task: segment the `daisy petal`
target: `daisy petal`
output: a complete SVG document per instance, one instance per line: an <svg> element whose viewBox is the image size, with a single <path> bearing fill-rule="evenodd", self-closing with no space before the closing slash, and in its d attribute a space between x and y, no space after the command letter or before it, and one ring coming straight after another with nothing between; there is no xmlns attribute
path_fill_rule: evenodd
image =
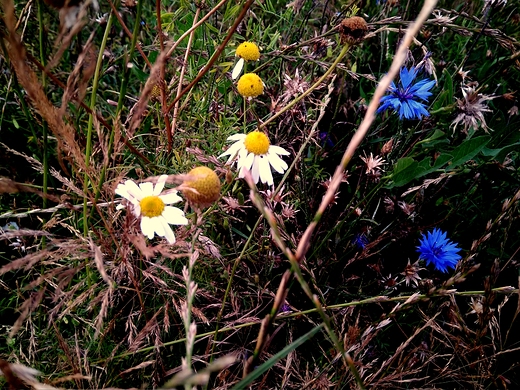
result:
<svg viewBox="0 0 520 390"><path fill-rule="evenodd" d="M183 211L178 208L170 206L166 206L164 210L162 215L168 223L178 225L187 225L189 222L187 218L185 216Z"/></svg>
<svg viewBox="0 0 520 390"><path fill-rule="evenodd" d="M165 219L161 216L157 217L151 218L151 221L153 225L153 228L155 232L158 236L163 237L165 236L165 230L162 221Z"/></svg>
<svg viewBox="0 0 520 390"><path fill-rule="evenodd" d="M150 196L152 196L154 187L152 183L150 182L142 182L144 183L140 183L139 186L143 194L143 197Z"/></svg>
<svg viewBox="0 0 520 390"><path fill-rule="evenodd" d="M255 159L256 156L252 153L249 153L245 159L240 159L238 163L238 167L242 168L243 167L249 169L250 171L254 163ZM243 162L242 163L242 164L239 163Z"/></svg>
<svg viewBox="0 0 520 390"><path fill-rule="evenodd" d="M253 167L252 165L251 173L255 184L257 184L259 180L260 176L260 166L259 168L260 160L260 156L254 156Z"/></svg>
<svg viewBox="0 0 520 390"><path fill-rule="evenodd" d="M177 193L177 191L163 195L159 195L159 198L166 204L173 204L182 201L182 199Z"/></svg>
<svg viewBox="0 0 520 390"><path fill-rule="evenodd" d="M269 163L267 156L260 156L258 157L259 161L259 166L260 176L262 183L266 183L269 185L273 185L273 179Z"/></svg>
<svg viewBox="0 0 520 390"><path fill-rule="evenodd" d="M143 199L145 195L143 195L143 193L141 189L136 183L131 180L127 180L125 183L125 187L128 194L129 194L134 198L140 201L141 200Z"/></svg>
<svg viewBox="0 0 520 390"><path fill-rule="evenodd" d="M232 72L232 79L234 80L239 76L242 71L244 64L244 59L242 58L240 58L237 62Z"/></svg>
<svg viewBox="0 0 520 390"><path fill-rule="evenodd" d="M157 196L158 195L161 193L164 188L166 180L168 176L166 175L161 175L158 180L155 186L153 191L153 195Z"/></svg>
<svg viewBox="0 0 520 390"><path fill-rule="evenodd" d="M160 217L160 223L162 226L164 231L164 235L163 236L165 237L169 244L174 244L176 240L175 237L175 236L171 228L167 222L164 218Z"/></svg>
<svg viewBox="0 0 520 390"><path fill-rule="evenodd" d="M278 146L272 145L269 148L269 152L267 153L271 153L272 152L281 155L288 155L291 153L286 150Z"/></svg>
<svg viewBox="0 0 520 390"><path fill-rule="evenodd" d="M155 231L152 223L151 218L142 216L141 223L140 225L142 233L150 239L152 239L154 236Z"/></svg>

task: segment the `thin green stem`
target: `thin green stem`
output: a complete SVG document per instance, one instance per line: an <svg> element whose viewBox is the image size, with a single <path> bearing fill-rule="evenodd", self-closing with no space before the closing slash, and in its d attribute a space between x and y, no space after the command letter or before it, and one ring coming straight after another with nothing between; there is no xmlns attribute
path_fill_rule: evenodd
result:
<svg viewBox="0 0 520 390"><path fill-rule="evenodd" d="M44 195L42 202L43 209L47 208L48 202L47 203L48 185L49 174L48 157L48 125L46 121L42 119L43 139L43 154L42 158L43 162L43 180L42 191ZM39 50L41 63L45 66L45 59L46 57L45 52L44 31L45 31L43 19L43 10L42 1L38 1L38 6L39 39ZM46 75L42 71L42 88L45 92L47 81ZM44 249L46 245L46 237L42 236L41 244Z"/></svg>
<svg viewBox="0 0 520 390"><path fill-rule="evenodd" d="M281 115L289 110L310 94L317 88L318 88L327 77L329 77L336 67L341 61L349 49L351 45L345 44L342 49L340 53L336 59L332 64L328 70L306 91L294 99L278 112L266 121L258 126L259 130L265 127Z"/></svg>
<svg viewBox="0 0 520 390"><path fill-rule="evenodd" d="M249 236L241 252L235 261L228 281L222 302L221 308L217 315L216 323L216 327L214 332L214 338L216 339L219 329L220 322L223 314L229 293L231 289L232 282L237 268L241 261L247 249L248 249L256 230L263 218L263 216L260 216L253 227ZM212 359L216 343L213 343L211 355L211 359Z"/></svg>
<svg viewBox="0 0 520 390"><path fill-rule="evenodd" d="M361 306L369 304L376 304L398 302L404 302L410 299L414 300L408 304L414 303L420 300L447 297L452 296L477 297L489 293L483 290L467 291L454 291L456 290L447 291L443 290L437 294L416 294L392 297L382 296L372 297L357 301L340 303L335 305L323 306L323 310L334 310L343 309L348 307ZM221 333L235 331L239 329L255 326L259 324L261 320L244 323L222 328L216 331L212 331L198 334L195 339L201 339L213 336L217 333ZM305 315L317 313L318 309L315 307L310 309L295 312L287 314L280 314L275 318L280 321L288 319L297 318ZM113 357L114 360L140 353L150 352L159 346L150 346L135 351L122 353ZM491 292L498 294L518 294L520 290L507 286L505 287L491 288ZM163 343L158 347L165 347L186 342L186 337L172 341ZM99 365L107 360L103 359L93 362Z"/></svg>
<svg viewBox="0 0 520 390"><path fill-rule="evenodd" d="M142 4L138 3L136 18L133 31L131 45L127 60L127 62L124 67L123 77L120 89L118 103L115 116L115 121L119 120L121 112L123 108L124 100L129 80L130 70L126 65L131 63L137 42L137 37L139 32L142 8ZM100 196L102 187L104 183L108 166L110 162L110 157L113 151L116 125L111 127L111 128L107 151L108 158L102 168L98 185L95 192L94 203L96 203ZM112 23L114 19L114 15L113 11L110 15L107 25ZM93 207L91 214L92 215L94 209Z"/></svg>
<svg viewBox="0 0 520 390"><path fill-rule="evenodd" d="M186 347L185 364L187 370L191 370L192 358L195 335L191 336L191 313L193 305L193 300L195 297L196 289L196 285L192 283L193 271L193 267L196 260L195 251L196 243L201 232L200 227L192 238L191 253L188 262L188 277L186 281L186 293L187 297L186 302L186 311L184 321L186 336ZM186 382L185 389L187 390L191 390L191 385ZM196 213L197 222L201 221L199 212Z"/></svg>
<svg viewBox="0 0 520 390"><path fill-rule="evenodd" d="M107 23L102 41L100 46L94 76L90 104L90 111L87 132L87 139L85 155L85 164L88 169L89 166L92 149L92 136L93 122L95 111L97 92L99 86L100 72L103 61L104 53L113 20L113 14L111 13ZM85 195L83 206L83 233L86 238L88 235L88 210L87 206L88 200L88 193L89 181L88 172L84 172L84 176L83 191ZM103 183L101 179L99 183Z"/></svg>

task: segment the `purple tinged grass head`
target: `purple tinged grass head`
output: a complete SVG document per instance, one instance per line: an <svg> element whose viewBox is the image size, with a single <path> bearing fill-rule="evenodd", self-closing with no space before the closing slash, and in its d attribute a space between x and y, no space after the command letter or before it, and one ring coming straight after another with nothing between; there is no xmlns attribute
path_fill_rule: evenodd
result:
<svg viewBox="0 0 520 390"><path fill-rule="evenodd" d="M420 253L419 258L425 260L427 265L433 264L435 268L444 273L448 272L448 268L455 268L461 257L458 253L461 249L456 246L456 244L447 239L446 234L436 227L433 231L422 235L422 239L420 240L420 244L417 248L417 252Z"/></svg>
<svg viewBox="0 0 520 390"><path fill-rule="evenodd" d="M430 116L425 106L421 101L427 101L432 94L430 90L435 84L434 80L425 79L414 82L417 75L417 69L413 67L408 69L404 66L400 71L400 80L397 87L393 81L389 89L389 94L381 98L381 105L377 111L379 113L390 108L399 113L399 118L414 119L420 119L424 116Z"/></svg>

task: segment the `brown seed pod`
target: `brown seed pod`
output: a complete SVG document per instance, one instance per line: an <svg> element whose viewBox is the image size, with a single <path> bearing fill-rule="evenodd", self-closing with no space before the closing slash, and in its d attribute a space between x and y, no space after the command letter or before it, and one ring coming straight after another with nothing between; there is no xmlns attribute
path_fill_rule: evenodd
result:
<svg viewBox="0 0 520 390"><path fill-rule="evenodd" d="M360 43L368 32L368 25L362 17L354 16L355 17L346 18L340 23L339 30L342 44L353 44Z"/></svg>

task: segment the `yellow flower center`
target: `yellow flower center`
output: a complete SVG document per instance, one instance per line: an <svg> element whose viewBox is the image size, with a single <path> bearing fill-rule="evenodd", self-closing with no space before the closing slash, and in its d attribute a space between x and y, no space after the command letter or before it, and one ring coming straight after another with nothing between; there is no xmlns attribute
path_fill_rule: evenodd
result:
<svg viewBox="0 0 520 390"><path fill-rule="evenodd" d="M220 192L221 186L220 181L216 173L208 167L202 166L192 169L188 174L191 179L183 184L186 188L182 190L184 196L193 204L201 206L205 206L217 201L220 196Z"/></svg>
<svg viewBox="0 0 520 390"><path fill-rule="evenodd" d="M244 141L244 145L248 151L257 155L263 155L267 153L269 148L270 144L268 137L264 133L257 131L253 131L247 135Z"/></svg>
<svg viewBox="0 0 520 390"><path fill-rule="evenodd" d="M144 216L152 218L162 215L165 205L163 201L157 196L148 196L143 198L140 202L141 214Z"/></svg>
<svg viewBox="0 0 520 390"><path fill-rule="evenodd" d="M242 58L247 61L255 61L259 59L260 55L260 53L257 45L251 42L244 42L238 46L236 50L236 55L241 58Z"/></svg>
<svg viewBox="0 0 520 390"><path fill-rule="evenodd" d="M254 73L247 73L242 75L239 80L237 84L237 89L240 95L244 97L255 97L263 93L263 83L260 77Z"/></svg>

